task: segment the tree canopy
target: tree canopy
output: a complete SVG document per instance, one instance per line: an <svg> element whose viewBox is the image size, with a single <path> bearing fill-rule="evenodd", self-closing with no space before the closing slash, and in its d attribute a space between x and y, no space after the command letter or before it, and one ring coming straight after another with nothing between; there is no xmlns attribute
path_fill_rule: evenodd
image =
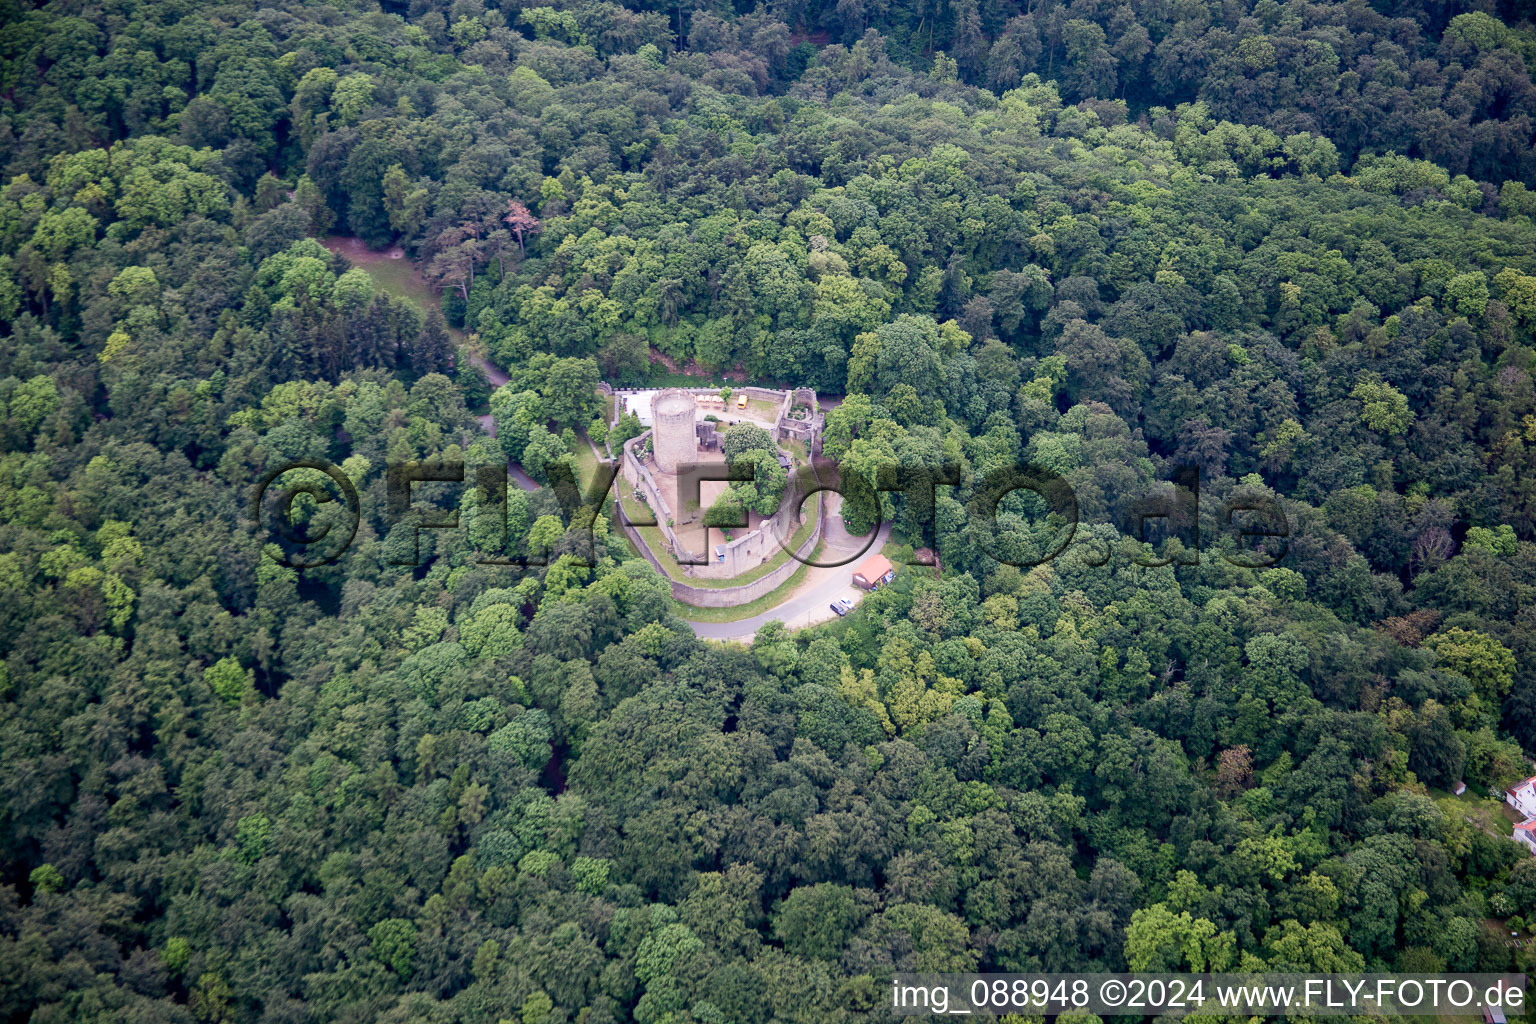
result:
<svg viewBox="0 0 1536 1024"><path fill-rule="evenodd" d="M1536 861L1504 834L1499 799L1536 747L1536 114L1530 10L1512 3L1209 2L685 5L564 0L528 8L466 0L99 5L8 7L0 44L0 569L0 1013L12 1021L771 1023L878 1019L894 971L1528 971L1536 954L1505 941L1536 914ZM891 522L896 576L845 618L796 632L770 621L746 644L702 641L664 578L598 507L503 473L509 461L547 485L643 431L633 415L611 421L600 385L674 384L812 387L827 396L821 457L866 484L841 505L848 528ZM718 512L772 514L787 482L769 433L747 424L723 432L725 457L754 466ZM1038 491L989 489L1021 464L1071 489L1077 522ZM341 545L313 566L286 557L295 537ZM949 482L884 490L892 466ZM1260 509L1283 512L1285 536L1255 540Z"/></svg>

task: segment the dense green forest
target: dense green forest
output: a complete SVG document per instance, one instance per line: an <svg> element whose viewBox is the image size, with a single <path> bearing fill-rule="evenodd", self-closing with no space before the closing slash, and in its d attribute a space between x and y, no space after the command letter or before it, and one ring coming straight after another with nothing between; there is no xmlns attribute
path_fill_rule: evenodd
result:
<svg viewBox="0 0 1536 1024"><path fill-rule="evenodd" d="M0 1017L16 1022L769 1024L879 1019L894 970L1507 970L1536 958L1506 939L1536 920L1536 858L1511 840L1500 791L1530 773L1536 744L1536 34L1523 1L1102 0L775 0L770 6L457 0L4 2L0 29ZM963 466L961 485L847 503L850 526L891 519L903 544L931 543L943 569L908 565L845 620L795 633L771 624L746 645L702 642L600 505L574 511L546 487L488 507L474 488L427 484L407 517L390 513L386 467L412 458L547 471L608 430L595 385L659 381L669 367L848 396L828 417L824 453L847 477L876 482L884 466ZM357 538L333 565L290 569L247 511L262 474L301 458L338 464L361 494ZM1082 522L1065 553L1031 567L1062 526L1017 494L991 519L979 480L1016 463L1046 468L1072 485ZM442 300L413 301L320 243L331 235L404 251ZM1280 560L1248 568L1224 510L1260 498L1279 503L1291 528ZM1142 543L1136 513L1185 466L1199 467L1200 509ZM551 556L533 570L484 563L503 549ZM462 529L414 529L458 500ZM472 349L511 376L493 394Z"/></svg>

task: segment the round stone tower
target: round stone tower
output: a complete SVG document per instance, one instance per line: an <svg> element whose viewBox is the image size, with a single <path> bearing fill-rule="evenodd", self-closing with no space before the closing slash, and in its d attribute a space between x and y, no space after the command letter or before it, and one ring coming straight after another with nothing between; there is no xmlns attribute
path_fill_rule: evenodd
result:
<svg viewBox="0 0 1536 1024"><path fill-rule="evenodd" d="M657 465L664 473L675 474L680 465L697 462L697 446L695 428L695 399L688 392L677 389L668 389L656 394L652 404L653 449Z"/></svg>

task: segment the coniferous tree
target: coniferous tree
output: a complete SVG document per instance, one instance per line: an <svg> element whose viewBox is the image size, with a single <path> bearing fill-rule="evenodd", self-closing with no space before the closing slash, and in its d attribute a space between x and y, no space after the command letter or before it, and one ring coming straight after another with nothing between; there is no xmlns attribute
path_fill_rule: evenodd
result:
<svg viewBox="0 0 1536 1024"><path fill-rule="evenodd" d="M428 313L421 329L407 349L406 363L412 376L418 378L431 373L446 373L451 369L453 352L452 340L441 310L434 306Z"/></svg>

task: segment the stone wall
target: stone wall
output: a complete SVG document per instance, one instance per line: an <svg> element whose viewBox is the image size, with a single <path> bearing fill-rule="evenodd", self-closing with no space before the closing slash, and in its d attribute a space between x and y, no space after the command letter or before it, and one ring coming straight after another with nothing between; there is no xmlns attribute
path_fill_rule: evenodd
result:
<svg viewBox="0 0 1536 1024"><path fill-rule="evenodd" d="M795 553L797 557L789 559L758 579L736 587L709 588L693 586L681 581L669 579L673 597L684 603L700 607L733 607L749 603L769 593L784 583L795 573L821 540L825 524L825 491L819 496L815 525L807 537L799 546ZM625 521L621 513L614 516L631 540L665 578L666 574L635 528Z"/></svg>
<svg viewBox="0 0 1536 1024"><path fill-rule="evenodd" d="M648 431L624 444L620 471L625 481L639 494L643 495L661 533L668 553L678 562L703 562L682 567L688 575L705 579L729 579L748 573L772 557L779 550L778 535L793 536L799 525L799 503L804 498L788 490L777 512L753 529L729 540L718 534L707 551L697 552L683 545L672 525L680 521L680 511L669 506L651 467L637 452L652 431Z"/></svg>
<svg viewBox="0 0 1536 1024"><path fill-rule="evenodd" d="M674 531L668 521L675 518L675 513L667 504L653 475L636 451L652 433L648 430L624 444L620 469L623 478L637 493L644 496L646 504L651 511L673 557L678 558L677 550L679 545ZM697 556L691 553L686 556L692 558ZM642 541L639 546L646 549Z"/></svg>
<svg viewBox="0 0 1536 1024"><path fill-rule="evenodd" d="M723 419L730 417L735 412L734 403L738 395L745 394L752 399L782 404L786 397L793 398L794 392L751 385L732 386L732 400L724 408L710 411ZM606 393L615 396L614 409L610 419L610 426L616 425L622 414L625 396L632 395L647 391L681 391L693 395L718 396L720 389L707 387L658 389L652 388L628 388L614 389L608 387ZM804 393L809 393L814 400L814 392L809 389L800 389Z"/></svg>
<svg viewBox="0 0 1536 1024"><path fill-rule="evenodd" d="M657 404L665 397L719 396L716 388L665 388L654 394L652 410L653 427L623 446L620 471L627 484L645 501L655 519L665 552L650 552L636 530L629 530L631 537L654 563L657 555L665 553L679 563L697 563L682 566L683 574L694 579L727 580L745 575L775 556L780 548L778 537L793 536L800 525L800 495L788 494L776 513L753 529L726 541L721 533L711 537L704 551L696 552L684 546L675 527L694 520L700 514L670 507L657 475L666 472L665 461L657 451L654 462L643 461L637 451L650 436L654 449L658 435L676 423L659 424ZM773 389L747 385L732 388L733 399L717 412L722 422L732 419L737 395L778 406L770 432L780 444L790 441L804 443L809 455L817 455L823 420L814 389ZM674 591L681 600L706 606L725 606L748 602L787 579L798 563L786 563L761 580L738 587L712 588L696 587L674 581ZM625 403L625 397L648 389L619 389L614 391L614 423ZM820 512L805 548L808 552L820 538L823 527ZM807 419L797 421L789 413L799 403L811 410ZM681 464L687 461L679 445L674 444L674 457Z"/></svg>
<svg viewBox="0 0 1536 1024"><path fill-rule="evenodd" d="M824 419L820 412L818 398L813 390L804 388L783 392L783 399L776 423L776 441L797 441L806 445L808 454L813 455L819 454L820 449L819 440ZM806 419L795 419L790 413L796 405L803 405L810 409Z"/></svg>
<svg viewBox="0 0 1536 1024"><path fill-rule="evenodd" d="M776 539L779 523L797 524L799 509L805 494L792 484L775 516L763 522L758 529L724 544L728 552L724 563L715 562L713 552L678 554L679 542L667 520L673 516L648 465L636 453L650 431L625 443L620 471L627 484L644 496L673 559L709 557L709 565L684 567L684 571L699 578L727 579L748 573L776 555L782 544ZM696 586L669 577L674 598L699 607L729 607L748 603L778 587L797 570L802 562L793 557L756 580L739 586L715 588ZM795 551L798 558L806 558L822 537L825 526L825 492L818 493L814 526ZM665 578L667 574L637 529L627 521L618 506L614 516L634 544ZM786 529L786 540L794 535L797 527Z"/></svg>

